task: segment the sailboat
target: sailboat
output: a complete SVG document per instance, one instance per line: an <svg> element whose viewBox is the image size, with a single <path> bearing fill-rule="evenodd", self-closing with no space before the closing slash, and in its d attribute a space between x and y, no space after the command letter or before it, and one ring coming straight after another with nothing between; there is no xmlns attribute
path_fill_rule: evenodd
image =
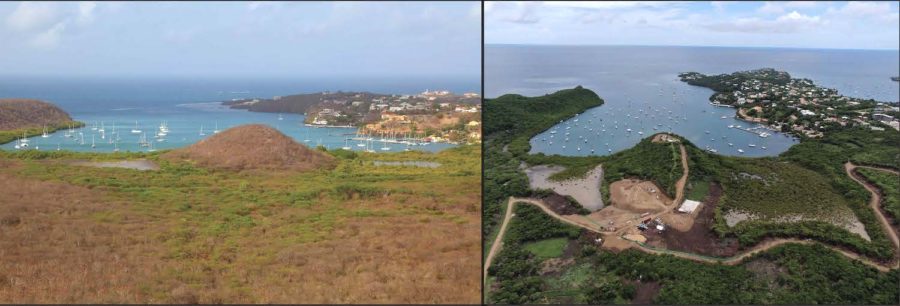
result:
<svg viewBox="0 0 900 306"><path fill-rule="evenodd" d="M203 129L203 127L202 123L200 128L199 135L201 136L205 136L206 134Z"/></svg>
<svg viewBox="0 0 900 306"><path fill-rule="evenodd" d="M372 148L371 150L371 143L372 139L370 138L366 140L366 149L365 151L370 153L374 153L375 152Z"/></svg>
<svg viewBox="0 0 900 306"><path fill-rule="evenodd" d="M218 129L217 120L215 123L215 130L212 132L215 134L219 133L221 131Z"/></svg>
<svg viewBox="0 0 900 306"><path fill-rule="evenodd" d="M153 148L152 143L151 141L149 144L148 142L148 152L154 152L157 150Z"/></svg>
<svg viewBox="0 0 900 306"><path fill-rule="evenodd" d="M304 140L304 142L310 142L311 140L309 138L309 129L306 129L306 136Z"/></svg>
<svg viewBox="0 0 900 306"><path fill-rule="evenodd" d="M92 134L92 141L91 148L96 148L95 139L94 134Z"/></svg>
<svg viewBox="0 0 900 306"><path fill-rule="evenodd" d="M282 114L279 113L278 119L279 121L283 120L283 118Z"/></svg>
<svg viewBox="0 0 900 306"><path fill-rule="evenodd" d="M28 141L29 140L25 137L25 133L23 131L23 135L22 139L19 140L17 145L15 145L15 148L18 149L24 149L28 147L29 146Z"/></svg>
<svg viewBox="0 0 900 306"><path fill-rule="evenodd" d="M135 121L135 128L131 130L131 133L136 134L140 134L142 132L139 128L138 123L139 122Z"/></svg>
<svg viewBox="0 0 900 306"><path fill-rule="evenodd" d="M40 137L44 138L48 138L49 136L48 134L46 125L45 124L43 129L42 136Z"/></svg>
<svg viewBox="0 0 900 306"><path fill-rule="evenodd" d="M345 145L341 148L344 150L350 150L351 148L348 143L349 139L348 137L346 140L345 138Z"/></svg>

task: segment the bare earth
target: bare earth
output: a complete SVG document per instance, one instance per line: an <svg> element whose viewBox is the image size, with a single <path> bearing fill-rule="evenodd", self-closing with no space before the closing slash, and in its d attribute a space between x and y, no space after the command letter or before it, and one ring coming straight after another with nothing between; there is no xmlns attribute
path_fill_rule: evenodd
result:
<svg viewBox="0 0 900 306"><path fill-rule="evenodd" d="M620 229L610 231L601 225L576 215L560 216L555 213L539 200L533 199L514 198L510 197L507 210L511 210L515 203L524 203L537 206L550 216L566 223L603 235L603 248L608 250L617 251L633 247L641 251L653 254L668 254L678 257L702 262L717 263L728 265L735 265L740 263L747 257L783 244L791 243L800 244L807 244L820 243L810 240L804 240L792 238L769 239L737 255L726 258L715 258L687 252L650 248L641 243L632 242L644 240L644 236L636 236L634 226L626 226ZM848 162L845 166L848 175L866 188L872 195L871 205L875 211L885 230L889 235L896 248L900 250L900 240L878 207L881 199L876 188L855 177L852 172L856 166ZM884 264L872 261L856 253L825 244L821 244L847 257L858 261L884 272L900 267L900 260L895 259L891 264ZM676 204L683 198L684 188L688 174L688 167L686 151L681 145L681 155L684 171L682 178L677 182ZM672 214L672 210L678 205L672 205L665 212L649 216L650 218ZM492 248L485 265L487 269L493 258L494 249ZM497 241L502 240L503 231L496 237ZM510 218L505 218L502 227L506 226ZM611 200L614 204L606 209L615 208L615 200ZM873 168L879 170L894 172L887 169Z"/></svg>
<svg viewBox="0 0 900 306"><path fill-rule="evenodd" d="M155 170L159 170L159 166L150 160L127 160L123 161L101 162L80 161L76 161L72 162L72 165L80 166L97 167L106 168L104 167L118 168L122 168L138 170L142 171Z"/></svg>
<svg viewBox="0 0 900 306"><path fill-rule="evenodd" d="M524 170L529 179L529 184L532 189L551 189L561 195L568 195L573 197L584 207L592 211L596 211L603 208L602 198L600 192L600 183L603 177L602 166L598 166L594 169L586 174L584 178L578 179L574 179L558 182L548 180L550 176L565 169L563 167L540 165Z"/></svg>

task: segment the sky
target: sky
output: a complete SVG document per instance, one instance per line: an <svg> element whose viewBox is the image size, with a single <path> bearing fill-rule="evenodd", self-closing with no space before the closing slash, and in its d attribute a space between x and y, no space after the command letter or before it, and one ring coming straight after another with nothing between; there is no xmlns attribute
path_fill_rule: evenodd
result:
<svg viewBox="0 0 900 306"><path fill-rule="evenodd" d="M900 12L897 1L885 2L707 2L584 2L567 1L563 2L485 2L485 43L490 44L587 45L652 45L685 46L762 47L836 49L900 49Z"/></svg>
<svg viewBox="0 0 900 306"><path fill-rule="evenodd" d="M77 76L296 77L388 77L481 78L481 4L477 2L424 2L418 3L364 2L0 2L0 76Z"/></svg>

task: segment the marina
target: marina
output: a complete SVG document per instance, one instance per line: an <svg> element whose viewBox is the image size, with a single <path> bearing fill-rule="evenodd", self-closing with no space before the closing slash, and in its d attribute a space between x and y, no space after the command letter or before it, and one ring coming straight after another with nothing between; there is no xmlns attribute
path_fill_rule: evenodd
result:
<svg viewBox="0 0 900 306"><path fill-rule="evenodd" d="M448 143L434 143L422 138L402 137L385 138L372 136L360 138L355 127L318 127L308 126L303 123L306 116L299 114L260 113L229 109L218 102L181 104L165 110L166 115L159 115L160 110L129 109L87 114L73 113L73 119L86 123L84 127L63 129L55 132L16 140L0 146L3 150L34 150L47 151L66 150L86 152L151 152L187 146L232 127L244 124L257 123L267 124L309 147L323 146L329 149L342 149L368 152L439 151L456 145Z"/></svg>

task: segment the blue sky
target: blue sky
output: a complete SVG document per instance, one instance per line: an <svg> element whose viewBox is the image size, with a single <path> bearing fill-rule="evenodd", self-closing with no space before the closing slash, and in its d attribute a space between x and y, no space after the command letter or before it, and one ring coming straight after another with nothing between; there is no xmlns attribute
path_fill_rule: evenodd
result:
<svg viewBox="0 0 900 306"><path fill-rule="evenodd" d="M481 77L481 4L474 2L437 3L357 2L204 2L0 2L0 75L110 76L321 77L361 76L366 77Z"/></svg>
<svg viewBox="0 0 900 306"><path fill-rule="evenodd" d="M847 49L886 49L897 50L900 46L900 21L897 2L641 2L489 2L485 4L485 42L489 44L634 45L677 45L700 46L766 47Z"/></svg>

